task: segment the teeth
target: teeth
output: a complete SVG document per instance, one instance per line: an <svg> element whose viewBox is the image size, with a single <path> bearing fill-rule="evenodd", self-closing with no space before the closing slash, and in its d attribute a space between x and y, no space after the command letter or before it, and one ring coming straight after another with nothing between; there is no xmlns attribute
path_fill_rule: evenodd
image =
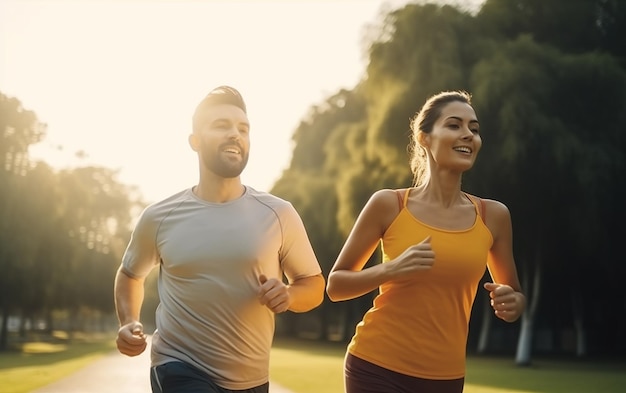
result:
<svg viewBox="0 0 626 393"><path fill-rule="evenodd" d="M455 148L454 149L454 150L466 153L471 153L471 149L467 147L457 147Z"/></svg>

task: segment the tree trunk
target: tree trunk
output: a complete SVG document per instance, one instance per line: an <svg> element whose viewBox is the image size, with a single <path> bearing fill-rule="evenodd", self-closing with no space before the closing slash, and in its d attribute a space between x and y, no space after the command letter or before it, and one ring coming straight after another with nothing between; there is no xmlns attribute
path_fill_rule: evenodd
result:
<svg viewBox="0 0 626 393"><path fill-rule="evenodd" d="M484 354L488 348L491 324L492 316L492 309L490 303L490 298L487 294L482 296L483 313L482 317L481 326L477 348L477 354Z"/></svg>
<svg viewBox="0 0 626 393"><path fill-rule="evenodd" d="M586 333L584 327L584 314L582 296L580 291L572 290L573 322L575 331L576 343L576 356L580 358L586 356L587 352L586 337Z"/></svg>
<svg viewBox="0 0 626 393"><path fill-rule="evenodd" d="M329 305L328 300L324 300L320 308L318 316L320 321L320 325L319 340L322 341L329 341L329 333L331 328L330 317Z"/></svg>
<svg viewBox="0 0 626 393"><path fill-rule="evenodd" d="M579 320L577 317L574 321L576 336L576 356L580 358L587 356L587 348L586 333L585 331L582 316Z"/></svg>
<svg viewBox="0 0 626 393"><path fill-rule="evenodd" d="M0 328L0 352L8 350L8 322L9 316L8 307L3 306L1 312L2 310L2 322Z"/></svg>
<svg viewBox="0 0 626 393"><path fill-rule="evenodd" d="M22 340L26 337L27 329L27 325L30 321L31 331L32 329L32 324L31 320L27 317L25 312L23 310L20 314L19 329L19 336Z"/></svg>
<svg viewBox="0 0 626 393"><path fill-rule="evenodd" d="M532 285L523 285L526 289L526 297L532 292L526 311L522 314L521 323L520 335L519 335L515 361L517 365L523 366L527 366L531 364L531 357L533 337L533 331L534 321L539 301L541 289L542 262L541 245L537 243L537 254L532 264L534 269L532 276ZM530 284L531 281L528 267L524 271L525 284Z"/></svg>
<svg viewBox="0 0 626 393"><path fill-rule="evenodd" d="M523 366L527 366L531 364L532 341L533 331L533 325L534 321L532 317L526 314L525 313L522 317L520 335L519 335L515 361L517 365Z"/></svg>
<svg viewBox="0 0 626 393"><path fill-rule="evenodd" d="M45 313L46 327L46 333L50 335L51 335L54 329L53 322L54 324L52 313L50 310L46 309Z"/></svg>

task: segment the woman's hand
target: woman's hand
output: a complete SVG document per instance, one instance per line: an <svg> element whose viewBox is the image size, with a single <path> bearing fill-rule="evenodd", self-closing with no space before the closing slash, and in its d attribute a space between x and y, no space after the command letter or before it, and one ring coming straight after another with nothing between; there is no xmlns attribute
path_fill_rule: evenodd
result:
<svg viewBox="0 0 626 393"><path fill-rule="evenodd" d="M484 284L484 288L490 292L491 304L497 317L507 322L513 322L517 320L525 309L525 298L523 294L514 290L511 286L502 284L488 282Z"/></svg>
<svg viewBox="0 0 626 393"><path fill-rule="evenodd" d="M431 237L429 236L420 243L408 247L405 251L392 261L383 264L387 268L387 273L391 279L398 280L406 279L416 273L430 270L434 264L435 260L435 255L430 242Z"/></svg>

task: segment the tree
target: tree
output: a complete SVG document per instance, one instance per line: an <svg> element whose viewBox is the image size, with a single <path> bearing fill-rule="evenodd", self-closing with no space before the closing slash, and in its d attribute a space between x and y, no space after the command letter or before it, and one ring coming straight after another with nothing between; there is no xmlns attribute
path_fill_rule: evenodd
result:
<svg viewBox="0 0 626 393"><path fill-rule="evenodd" d="M615 57L622 66L626 65L626 47L623 43L623 38L626 34L626 3L620 0L486 0L477 18L482 33L486 36L498 36L505 40L515 40L521 35L530 35L536 43L554 47L568 53L577 54L599 51L608 53Z"/></svg>
<svg viewBox="0 0 626 393"><path fill-rule="evenodd" d="M484 188L508 201L516 223L515 241L522 272L529 271L524 280L526 289L531 296L529 311L523 315L521 336L517 359L518 364L529 364L533 319L537 312L540 283L559 279L558 290L550 285L541 303L573 304L577 307L572 311L578 336L584 337L581 301L571 295L587 291L578 279L586 276L587 265L580 256L598 253L598 244L609 250L613 247L603 240L611 237L602 227L590 227L589 222L604 216L601 205L613 199L602 195L614 187L614 182L606 177L619 167L623 169L624 155L613 148L624 139L615 125L623 121L622 108L626 105L623 90L626 80L624 72L611 56L596 54L569 55L539 44L527 36L521 36L478 64L474 69L475 93L479 97L475 102L484 130L484 147L477 169ZM578 353L586 351L578 347Z"/></svg>
<svg viewBox="0 0 626 393"><path fill-rule="evenodd" d="M0 169L0 187L3 191L0 195L0 269L4 272L0 277L0 315L2 319L2 325L0 329L0 350L6 349L7 343L7 326L9 314L15 306L12 296L20 284L21 260L23 255L29 255L28 239L24 239L21 235L27 232L19 232L22 225L19 209L24 207L21 203L22 192L26 189L26 176L31 167L27 155L28 147L42 138L45 132L45 125L39 122L34 112L24 109L19 100L0 93L0 158L2 162Z"/></svg>
<svg viewBox="0 0 626 393"><path fill-rule="evenodd" d="M97 167L80 167L57 172L44 163L30 161L27 147L43 139L45 128L32 111L23 110L19 100L0 95L0 151L3 163L0 173L0 245L0 306L2 322L0 329L0 350L6 349L8 341L7 322L10 314L21 315L23 321L44 314L51 325L53 309L71 309L76 314L82 308L107 313L113 312L112 291L113 278L128 237L131 209L141 206L141 202L131 199L130 188L116 181L116 171Z"/></svg>
<svg viewBox="0 0 626 393"><path fill-rule="evenodd" d="M57 259L56 263L63 265L62 274L58 276L58 305L73 310L75 316L82 306L112 312L112 284L115 271L119 262L130 224L130 213L134 205L127 187L116 180L117 171L100 167L80 167L58 172L61 194L61 201L58 208L62 211L64 235L72 244L68 255L64 255L64 259ZM109 276L109 280L102 279Z"/></svg>

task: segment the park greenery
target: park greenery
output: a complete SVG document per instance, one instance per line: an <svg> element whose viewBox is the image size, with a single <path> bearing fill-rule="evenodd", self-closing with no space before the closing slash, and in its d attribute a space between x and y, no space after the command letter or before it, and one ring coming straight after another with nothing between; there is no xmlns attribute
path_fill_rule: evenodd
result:
<svg viewBox="0 0 626 393"><path fill-rule="evenodd" d="M479 291L470 328L469 351L475 355L515 355L516 364L529 365L534 353L580 357L623 355L626 351L626 300L622 288L626 262L620 251L625 215L622 198L626 190L625 126L626 115L626 2L618 0L486 0L479 12L422 1L383 13L363 37L363 50L369 64L355 88L339 90L311 108L293 133L294 148L291 163L271 191L292 202L302 217L325 274L327 275L360 209L376 189L411 186L407 149L410 120L427 97L442 90L464 89L472 93L484 144L475 167L464 177L463 188L468 192L506 203L513 217L515 256L530 308L517 324L504 324L489 312L486 294ZM46 124L16 98L0 94L0 284L0 351L12 348L10 337L19 341L40 323L43 330L107 330L113 317L113 278L132 228L131 224L144 204L134 187L118 182L116 170L91 166L57 169L29 157L29 147L45 139ZM327 300L313 312L278 316L278 335L345 342L372 299L372 295L336 304ZM148 322L155 305L154 279L143 314ZM377 252L369 263L378 263L380 256ZM18 321L14 330L9 321Z"/></svg>
<svg viewBox="0 0 626 393"><path fill-rule="evenodd" d="M28 393L68 376L105 355L110 354L115 348L114 334L76 334L70 342L62 332L54 332L44 340L33 340L20 346L20 351L0 352L0 390L4 393Z"/></svg>
<svg viewBox="0 0 626 393"><path fill-rule="evenodd" d="M598 360L581 362L577 360L553 358L539 360L531 367L521 369L515 365L512 359L499 356L471 356L468 360L465 393L584 393L599 391L610 393L622 392L626 377L622 364ZM3 393L25 393L59 380L110 353L114 347L113 335L105 336L101 335L91 336L83 335L76 338L70 343L64 342L62 338L57 338L57 343L35 343L24 347L24 351L17 355L13 353L0 353L0 379ZM297 339L280 339L275 342L271 352L270 373L271 381L298 393L343 392L343 368L344 346L338 343L321 343L317 341ZM142 374L146 370L135 370Z"/></svg>

